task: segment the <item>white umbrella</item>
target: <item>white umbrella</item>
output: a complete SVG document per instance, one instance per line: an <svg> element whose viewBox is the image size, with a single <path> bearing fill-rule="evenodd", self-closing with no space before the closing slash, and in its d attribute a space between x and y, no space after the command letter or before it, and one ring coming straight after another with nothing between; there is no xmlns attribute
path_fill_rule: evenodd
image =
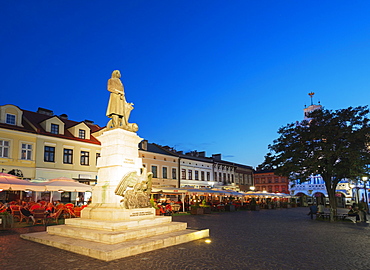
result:
<svg viewBox="0 0 370 270"><path fill-rule="evenodd" d="M76 192L91 192L92 190L92 186L81 183L75 180L63 177L58 178L52 179L46 182L38 183L37 184L38 186L43 187L43 191L55 191Z"/></svg>
<svg viewBox="0 0 370 270"><path fill-rule="evenodd" d="M18 179L16 176L4 173L0 173L0 189L7 190L18 190L22 191L29 190L38 190L38 186L26 180Z"/></svg>

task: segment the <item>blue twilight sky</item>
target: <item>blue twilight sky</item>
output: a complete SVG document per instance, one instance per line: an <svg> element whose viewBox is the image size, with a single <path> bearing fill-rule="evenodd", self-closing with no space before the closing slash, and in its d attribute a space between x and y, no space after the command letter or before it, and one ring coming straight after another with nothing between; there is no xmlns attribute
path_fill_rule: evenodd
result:
<svg viewBox="0 0 370 270"><path fill-rule="evenodd" d="M138 136L150 141L185 151L194 150L206 151L207 155L221 153L224 160L255 166L263 162L269 144L278 136L277 131L279 127L303 118L303 107L310 104L309 92L315 92L314 103L320 101L328 110L368 104L370 93L370 1L256 0L204 0L200 1L184 0L119 0L105 1L99 0L19 1L1 0L0 5L0 73L1 105L14 104L23 109L34 111L41 107L53 110L56 115L66 113L72 121L92 120L104 127L109 119L105 115L109 95L106 85L112 71L118 68L121 72L127 101L136 104L129 121L139 124Z"/></svg>

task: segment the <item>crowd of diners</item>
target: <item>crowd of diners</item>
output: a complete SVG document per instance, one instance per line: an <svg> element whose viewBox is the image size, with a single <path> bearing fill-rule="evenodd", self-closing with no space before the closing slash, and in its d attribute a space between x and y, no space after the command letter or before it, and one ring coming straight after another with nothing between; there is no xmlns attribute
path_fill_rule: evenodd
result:
<svg viewBox="0 0 370 270"><path fill-rule="evenodd" d="M44 218L43 221L48 218L65 218L80 217L81 210L88 205L76 206L72 203L68 203L64 204L58 200L54 202L49 202L41 200L36 202L32 201L26 201L18 200L7 203L0 202L0 213L6 212L13 216L14 221L23 222L29 222L31 219L34 225L35 225L38 220L35 218L37 214L42 214Z"/></svg>
<svg viewBox="0 0 370 270"><path fill-rule="evenodd" d="M178 199L179 195L169 195L163 194L160 196L158 194L152 198L152 206L159 210L156 214L165 215L169 213L184 212L190 211L192 207L210 207L212 211L225 211L231 204L234 210L247 210L254 209L256 205L261 209L271 209L287 207L288 203L293 201L289 198L267 197L248 196L244 197L222 196L213 196L191 195L183 196L183 201ZM173 210L174 207L177 210Z"/></svg>
<svg viewBox="0 0 370 270"><path fill-rule="evenodd" d="M248 197L216 196L188 195L183 197L183 201L179 199L182 196L165 195L159 196L158 195L151 198L151 203L153 207L157 209L156 215L171 215L178 212L185 212L190 211L192 207L210 207L212 211L224 211L232 205L234 210L249 209L254 210L256 205L261 209L270 209L284 207L291 201L287 198ZM48 202L44 200L34 201L26 201L19 200L6 203L0 202L0 213L7 212L12 215L15 221L23 222L31 220L35 225L37 221L34 217L36 212L38 213L42 212L46 218L69 218L80 217L81 210L88 205L77 206L72 203L63 203L58 200L53 202Z"/></svg>

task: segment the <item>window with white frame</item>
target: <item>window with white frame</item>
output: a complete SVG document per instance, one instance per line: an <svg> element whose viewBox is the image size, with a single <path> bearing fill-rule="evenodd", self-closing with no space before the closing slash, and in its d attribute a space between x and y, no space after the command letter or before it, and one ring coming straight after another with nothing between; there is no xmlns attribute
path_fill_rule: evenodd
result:
<svg viewBox="0 0 370 270"><path fill-rule="evenodd" d="M89 152L85 151L81 151L80 162L81 165L89 165Z"/></svg>
<svg viewBox="0 0 370 270"><path fill-rule="evenodd" d="M86 137L86 131L82 129L79 129L79 138L81 139L85 139Z"/></svg>
<svg viewBox="0 0 370 270"><path fill-rule="evenodd" d="M188 179L191 180L192 180L192 170L188 170Z"/></svg>
<svg viewBox="0 0 370 270"><path fill-rule="evenodd" d="M176 168L172 168L172 179L177 179L177 172Z"/></svg>
<svg viewBox="0 0 370 270"><path fill-rule="evenodd" d="M64 148L63 153L63 163L66 164L73 164L73 149L70 149Z"/></svg>
<svg viewBox="0 0 370 270"><path fill-rule="evenodd" d="M44 149L44 161L47 162L55 162L55 147L47 146L45 146Z"/></svg>
<svg viewBox="0 0 370 270"><path fill-rule="evenodd" d="M51 128L50 132L54 134L59 134L59 125L57 124L51 124Z"/></svg>
<svg viewBox="0 0 370 270"><path fill-rule="evenodd" d="M182 169L181 172L182 178L180 178L185 180L186 178L186 169Z"/></svg>
<svg viewBox="0 0 370 270"><path fill-rule="evenodd" d="M195 175L194 173L195 179L195 180L199 180L199 171L197 170L195 170Z"/></svg>
<svg viewBox="0 0 370 270"><path fill-rule="evenodd" d="M7 113L6 116L6 124L15 125L16 125L16 115Z"/></svg>
<svg viewBox="0 0 370 270"><path fill-rule="evenodd" d="M204 181L205 179L205 172L203 171L201 171L201 181Z"/></svg>
<svg viewBox="0 0 370 270"><path fill-rule="evenodd" d="M32 160L32 144L22 143L21 146L21 159L24 160Z"/></svg>
<svg viewBox="0 0 370 270"><path fill-rule="evenodd" d="M5 158L9 158L9 154L10 142L6 140L0 140L0 157Z"/></svg>
<svg viewBox="0 0 370 270"><path fill-rule="evenodd" d="M162 178L167 179L168 175L167 177L167 167L163 167L162 170Z"/></svg>
<svg viewBox="0 0 370 270"><path fill-rule="evenodd" d="M157 166L151 166L152 171L153 175L153 178L157 178L158 177L158 173Z"/></svg>

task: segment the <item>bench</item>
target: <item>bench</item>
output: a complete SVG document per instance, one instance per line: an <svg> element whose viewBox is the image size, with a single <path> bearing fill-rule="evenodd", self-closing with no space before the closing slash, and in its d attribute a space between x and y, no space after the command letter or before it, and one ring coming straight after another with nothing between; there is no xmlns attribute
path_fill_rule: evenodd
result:
<svg viewBox="0 0 370 270"><path fill-rule="evenodd" d="M330 220L330 213L317 213L316 216L316 218L321 218L325 220ZM346 219L347 217L348 219L348 215L346 214L341 214L337 215L334 215L334 220L342 220L342 221ZM355 217L354 217L353 218L357 218ZM353 217L349 217L351 218Z"/></svg>

